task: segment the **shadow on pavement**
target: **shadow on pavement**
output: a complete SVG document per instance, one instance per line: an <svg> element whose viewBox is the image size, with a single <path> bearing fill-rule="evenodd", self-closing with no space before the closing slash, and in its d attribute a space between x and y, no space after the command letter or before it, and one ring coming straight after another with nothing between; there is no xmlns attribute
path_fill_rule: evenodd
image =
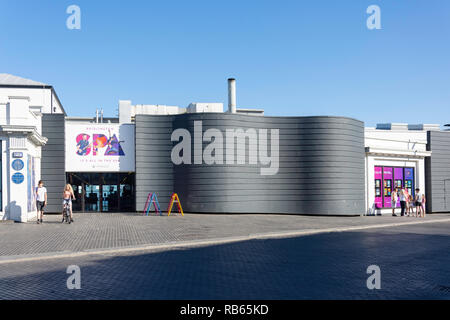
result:
<svg viewBox="0 0 450 320"><path fill-rule="evenodd" d="M450 286L450 242L448 236L413 233L397 233L390 231L368 231L360 232L334 233L287 239L257 240L198 248L191 248L124 256L95 256L3 265L0 280L0 298L5 299L193 299L391 299L450 299L450 292L442 289ZM81 290L68 290L66 286L66 268L70 265L79 265L81 269ZM365 283L369 276L366 271L369 265L378 265L381 269L381 290L369 290Z"/></svg>

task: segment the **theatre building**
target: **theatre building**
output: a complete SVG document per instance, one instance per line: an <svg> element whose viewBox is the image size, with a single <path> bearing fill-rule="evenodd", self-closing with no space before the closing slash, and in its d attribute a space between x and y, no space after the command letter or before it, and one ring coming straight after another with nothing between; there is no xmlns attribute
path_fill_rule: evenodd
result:
<svg viewBox="0 0 450 320"><path fill-rule="evenodd" d="M73 202L74 212L142 212L149 193L156 193L162 210L166 209L172 192L178 194L185 212L219 214L260 213L320 215L343 215L386 214L392 211L390 198L395 186L407 188L412 195L416 186L427 194L429 211L450 212L450 133L439 129L438 125L383 124L373 128L365 128L363 122L352 118L331 116L293 117L268 117L260 109L236 108L235 81L230 78L228 110L224 111L223 103L192 103L185 107L158 105L133 105L131 101L119 101L119 118L105 118L100 114L85 118L67 116L52 86L9 75L0 75L0 141L1 151L0 218L26 222L36 218L34 191L38 180L43 179L48 191L47 213L59 213L62 206L62 191L66 183L72 184L77 200Z"/></svg>
<svg viewBox="0 0 450 320"><path fill-rule="evenodd" d="M346 214L359 215L364 209L364 124L357 120L340 117L269 117L219 112L192 112L161 114L160 106L139 106L130 114L123 111L124 105L130 108L130 104L122 101L119 106L121 116L117 119L83 119L67 118L65 124L65 159L66 181L74 186L79 200L74 206L75 211L142 211L149 193L155 192L164 211L173 192L179 194L185 212L208 213L231 213ZM217 143L213 162L208 162L207 155L213 139ZM179 156L176 146L181 143L186 143L186 147L181 153L184 162L177 162L174 156ZM245 138L240 143L239 136L228 137L230 133L238 135L240 129ZM260 149L253 160L250 154L253 147ZM250 139L254 133L256 140Z"/></svg>

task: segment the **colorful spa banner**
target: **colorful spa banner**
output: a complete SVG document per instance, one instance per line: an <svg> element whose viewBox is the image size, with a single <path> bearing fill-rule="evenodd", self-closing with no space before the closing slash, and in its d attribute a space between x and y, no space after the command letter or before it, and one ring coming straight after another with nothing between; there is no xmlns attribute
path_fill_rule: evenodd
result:
<svg viewBox="0 0 450 320"><path fill-rule="evenodd" d="M134 126L129 124L88 124L66 123L66 172L131 172L135 171L135 149Z"/></svg>

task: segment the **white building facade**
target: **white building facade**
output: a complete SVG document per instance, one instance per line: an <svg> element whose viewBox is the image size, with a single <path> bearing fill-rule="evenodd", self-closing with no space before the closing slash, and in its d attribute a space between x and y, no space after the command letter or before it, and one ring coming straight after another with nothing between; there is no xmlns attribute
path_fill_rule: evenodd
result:
<svg viewBox="0 0 450 320"><path fill-rule="evenodd" d="M12 220L23 222L36 218L35 194L34 189L41 177L41 149L47 142L47 138L42 135L42 115L48 113L65 113L52 86L7 74L0 74L0 160L1 164L0 181L0 220Z"/></svg>
<svg viewBox="0 0 450 320"><path fill-rule="evenodd" d="M365 140L366 152L365 157L366 171L366 214L374 215L385 214L392 214L391 196L396 188L405 188L411 196L415 196L415 188L419 188L421 192L425 194L425 188L426 184L425 175L425 158L431 156L432 152L427 150L427 131L440 131L440 125L419 125L397 124L393 123L391 124L381 124L374 128L365 128ZM398 201L394 208L399 213L400 204Z"/></svg>

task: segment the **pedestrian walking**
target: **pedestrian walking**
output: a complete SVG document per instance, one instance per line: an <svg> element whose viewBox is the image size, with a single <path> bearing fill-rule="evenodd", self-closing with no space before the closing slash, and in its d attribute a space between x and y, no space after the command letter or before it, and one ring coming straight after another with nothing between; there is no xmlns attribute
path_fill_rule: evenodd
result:
<svg viewBox="0 0 450 320"><path fill-rule="evenodd" d="M64 188L62 196L63 196L63 201L62 206L63 204L62 222L64 222L64 206L65 204L69 206L70 214L70 223L75 222L73 221L72 204L72 199L75 200L76 200L72 186L70 184L66 184L65 188Z"/></svg>
<svg viewBox="0 0 450 320"><path fill-rule="evenodd" d="M43 221L44 209L47 204L47 190L44 186L44 183L41 179L38 183L38 187L36 189L36 196L37 216L37 224L42 223L43 223Z"/></svg>
<svg viewBox="0 0 450 320"><path fill-rule="evenodd" d="M405 215L406 207L406 196L407 192L402 188L400 192L399 198L400 200L401 212L401 216L403 216Z"/></svg>

